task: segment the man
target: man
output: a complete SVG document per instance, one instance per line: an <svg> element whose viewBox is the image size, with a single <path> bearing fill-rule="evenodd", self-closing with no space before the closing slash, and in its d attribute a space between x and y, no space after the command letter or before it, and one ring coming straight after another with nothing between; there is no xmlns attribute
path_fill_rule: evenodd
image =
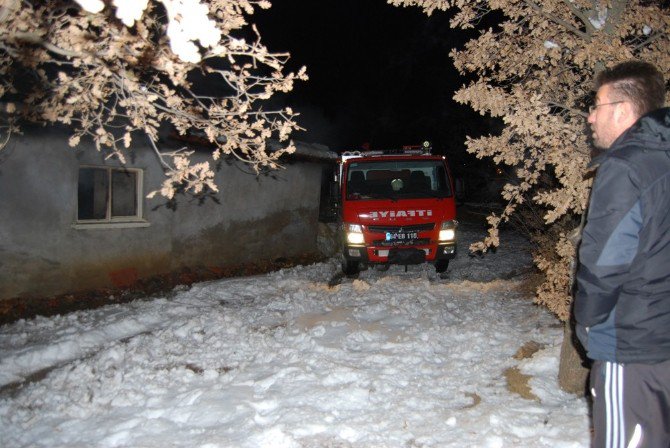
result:
<svg viewBox="0 0 670 448"><path fill-rule="evenodd" d="M593 398L594 447L627 447L670 448L670 109L663 107L665 100L665 85L662 74L651 64L631 60L599 73L596 81L597 95L588 117L595 146L607 150L601 157L591 193L590 205L579 251L579 265L574 309L577 334L593 363L590 381Z"/></svg>

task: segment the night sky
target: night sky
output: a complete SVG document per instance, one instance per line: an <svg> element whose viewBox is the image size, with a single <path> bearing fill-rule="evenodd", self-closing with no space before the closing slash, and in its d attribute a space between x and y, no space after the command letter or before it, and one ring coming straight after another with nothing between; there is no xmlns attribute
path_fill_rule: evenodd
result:
<svg viewBox="0 0 670 448"><path fill-rule="evenodd" d="M387 4L385 0L274 0L271 10L257 12L251 18L257 25L265 45L273 52L291 52L291 59L287 67L291 72L306 64L310 81L295 84L294 91L283 101L300 113L299 122L307 131L294 134L294 139L325 144L337 151L358 149L367 142L372 150L420 143L425 140L433 142L434 151L458 160L464 157L465 135L477 136L488 132L485 120L465 106L457 105L452 99L454 91L468 81L458 75L448 55L453 47L459 48L476 34L450 30L448 13L438 12L429 17L418 8L398 8Z"/></svg>

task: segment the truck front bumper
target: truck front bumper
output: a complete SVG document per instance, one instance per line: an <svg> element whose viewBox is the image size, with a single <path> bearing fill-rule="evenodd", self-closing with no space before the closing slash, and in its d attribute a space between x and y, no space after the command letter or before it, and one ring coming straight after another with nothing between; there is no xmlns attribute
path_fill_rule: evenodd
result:
<svg viewBox="0 0 670 448"><path fill-rule="evenodd" d="M378 247L374 247L347 245L343 248L343 253L346 259L354 261L358 261L363 264L398 264L403 265L420 264L426 262L434 263L436 261L453 259L456 255L456 241L450 242L416 247L412 246Z"/></svg>

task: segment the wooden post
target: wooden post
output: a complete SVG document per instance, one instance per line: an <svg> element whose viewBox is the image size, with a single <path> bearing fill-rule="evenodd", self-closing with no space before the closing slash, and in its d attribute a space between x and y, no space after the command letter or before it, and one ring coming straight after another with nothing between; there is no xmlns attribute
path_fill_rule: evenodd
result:
<svg viewBox="0 0 670 448"><path fill-rule="evenodd" d="M569 320L564 323L564 337L561 349L558 377L559 387L566 392L582 395L586 395L588 390L588 381L589 369L584 351L573 330L573 323Z"/></svg>

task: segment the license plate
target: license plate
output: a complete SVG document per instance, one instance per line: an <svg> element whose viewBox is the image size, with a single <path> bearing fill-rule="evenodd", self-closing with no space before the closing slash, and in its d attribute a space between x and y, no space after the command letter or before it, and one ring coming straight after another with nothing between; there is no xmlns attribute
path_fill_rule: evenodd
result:
<svg viewBox="0 0 670 448"><path fill-rule="evenodd" d="M381 249L383 250L378 250L376 254L377 255L380 257L388 257L389 253L389 250ZM429 254L430 256L430 249L422 249L428 257Z"/></svg>
<svg viewBox="0 0 670 448"><path fill-rule="evenodd" d="M388 242L401 241L409 241L413 240L418 239L418 232L399 232L395 233L387 232L385 240Z"/></svg>

